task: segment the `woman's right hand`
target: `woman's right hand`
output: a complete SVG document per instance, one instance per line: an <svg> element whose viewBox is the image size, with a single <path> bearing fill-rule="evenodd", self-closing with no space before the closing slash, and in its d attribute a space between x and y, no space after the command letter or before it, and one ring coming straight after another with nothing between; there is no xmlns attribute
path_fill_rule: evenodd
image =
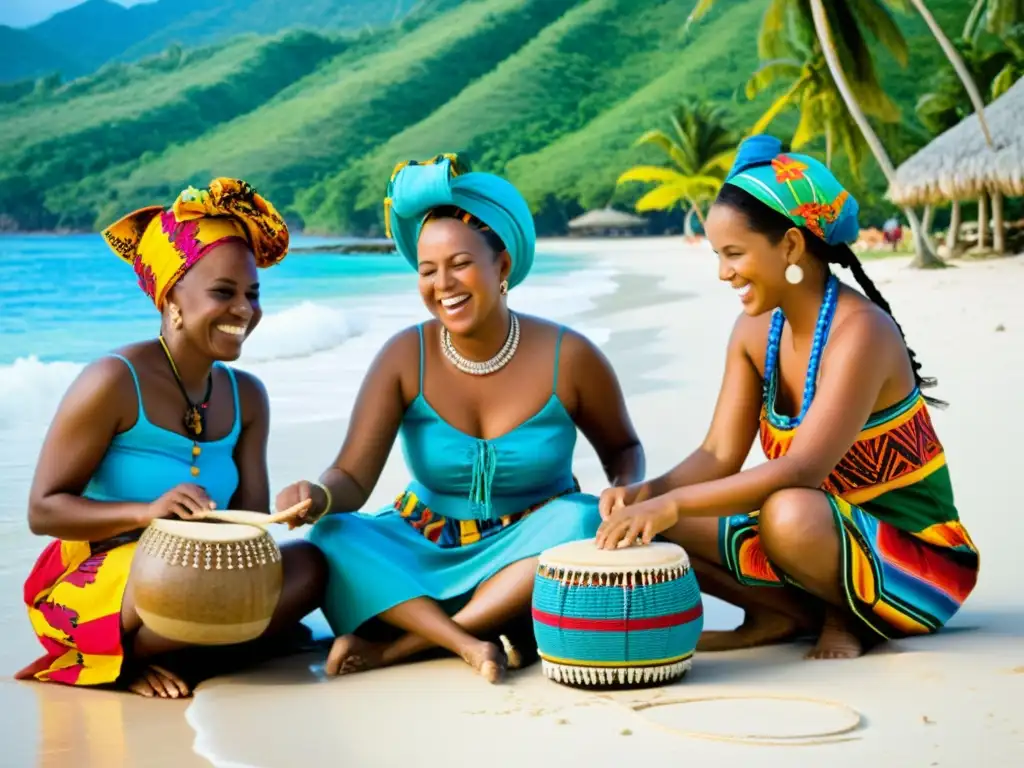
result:
<svg viewBox="0 0 1024 768"><path fill-rule="evenodd" d="M153 520L175 516L184 520L201 518L205 513L214 509L216 505L209 498L205 490L199 486L188 482L174 487L149 505L146 517L148 522Z"/></svg>
<svg viewBox="0 0 1024 768"><path fill-rule="evenodd" d="M632 485L611 487L602 492L599 502L599 511L602 520L607 520L612 513L621 508L631 505L637 501L644 483L637 483Z"/></svg>
<svg viewBox="0 0 1024 768"><path fill-rule="evenodd" d="M312 500L312 504L299 512L288 521L289 530L315 521L327 512L327 497L322 488L318 485L309 481L303 480L289 485L278 493L275 502L276 511L281 512L307 500Z"/></svg>

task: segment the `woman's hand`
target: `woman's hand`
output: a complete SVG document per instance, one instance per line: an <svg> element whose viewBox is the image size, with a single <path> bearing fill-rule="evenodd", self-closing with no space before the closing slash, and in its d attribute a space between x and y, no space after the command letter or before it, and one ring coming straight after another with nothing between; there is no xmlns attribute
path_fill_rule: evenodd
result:
<svg viewBox="0 0 1024 768"><path fill-rule="evenodd" d="M211 501L203 488L195 484L185 483L174 487L148 506L144 526L153 520L175 516L184 520L188 520L202 518L206 512L213 510L216 505Z"/></svg>
<svg viewBox="0 0 1024 768"><path fill-rule="evenodd" d="M666 496L661 496L629 506L619 506L603 521L597 532L596 543L599 549L616 549L634 545L639 537L643 545L649 544L655 536L670 528L678 522L679 516L675 504Z"/></svg>
<svg viewBox="0 0 1024 768"><path fill-rule="evenodd" d="M280 512L308 500L312 501L306 508L300 511L288 521L289 530L303 525L313 523L329 511L327 507L328 499L322 487L310 481L302 480L288 486L278 493L275 502L276 511Z"/></svg>
<svg viewBox="0 0 1024 768"><path fill-rule="evenodd" d="M631 485L611 487L602 492L599 502L599 510L602 520L607 520L611 514L621 508L635 503L641 494L643 483L636 483Z"/></svg>

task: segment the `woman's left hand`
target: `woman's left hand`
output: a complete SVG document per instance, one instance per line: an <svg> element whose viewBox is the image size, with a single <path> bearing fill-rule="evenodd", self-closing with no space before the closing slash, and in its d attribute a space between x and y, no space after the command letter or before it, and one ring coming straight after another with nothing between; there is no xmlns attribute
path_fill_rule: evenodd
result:
<svg viewBox="0 0 1024 768"><path fill-rule="evenodd" d="M603 521L597 532L596 543L599 549L613 549L632 546L639 537L644 545L649 544L655 536L675 525L679 517L675 504L667 496L659 496L641 503L619 508Z"/></svg>

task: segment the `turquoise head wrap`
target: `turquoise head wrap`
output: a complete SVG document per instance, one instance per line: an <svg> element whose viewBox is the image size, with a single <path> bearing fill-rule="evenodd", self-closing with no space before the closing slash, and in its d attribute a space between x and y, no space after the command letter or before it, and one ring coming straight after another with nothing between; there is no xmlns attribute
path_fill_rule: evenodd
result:
<svg viewBox="0 0 1024 768"><path fill-rule="evenodd" d="M782 153L782 142L773 136L761 134L749 137L742 142L726 182L744 190L769 207L787 217L798 226L806 228L830 245L851 244L857 240L859 230L857 201L840 183L828 168L817 160L807 155Z"/></svg>
<svg viewBox="0 0 1024 768"><path fill-rule="evenodd" d="M392 176L385 201L385 217L388 235L393 238L397 249L413 267L417 267L417 243L426 216L432 209L442 206L455 206L483 222L502 240L511 258L511 269L508 279L510 289L522 282L533 266L536 236L533 217L524 198L511 183L495 175L481 172L462 172L455 155L442 155L424 163L413 162L399 164Z"/></svg>

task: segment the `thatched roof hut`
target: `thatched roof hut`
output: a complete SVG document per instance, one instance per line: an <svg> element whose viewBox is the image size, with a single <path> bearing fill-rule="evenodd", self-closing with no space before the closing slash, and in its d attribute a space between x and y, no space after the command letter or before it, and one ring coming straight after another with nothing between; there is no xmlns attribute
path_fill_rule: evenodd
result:
<svg viewBox="0 0 1024 768"><path fill-rule="evenodd" d="M591 210L568 222L569 229L577 234L619 234L629 231L645 229L648 223L645 218L611 208L606 207L601 209Z"/></svg>
<svg viewBox="0 0 1024 768"><path fill-rule="evenodd" d="M941 135L901 165L887 195L899 205L939 205L952 201L953 207L950 229L947 238L947 250L953 254L957 249L961 220L960 201L978 200L978 248L987 248L990 200L994 230L993 247L998 254L1004 252L1006 243L1003 215L1004 196L1024 196L1024 77L998 99L986 107L985 116L991 130L994 147L988 146L976 115L972 115Z"/></svg>
<svg viewBox="0 0 1024 768"><path fill-rule="evenodd" d="M987 107L985 114L992 133L994 150L986 142L976 115L972 115L941 135L901 165L889 190L888 197L899 205L935 205L957 200L975 200L985 195L1024 196L1024 79L1021 79L1002 96Z"/></svg>

